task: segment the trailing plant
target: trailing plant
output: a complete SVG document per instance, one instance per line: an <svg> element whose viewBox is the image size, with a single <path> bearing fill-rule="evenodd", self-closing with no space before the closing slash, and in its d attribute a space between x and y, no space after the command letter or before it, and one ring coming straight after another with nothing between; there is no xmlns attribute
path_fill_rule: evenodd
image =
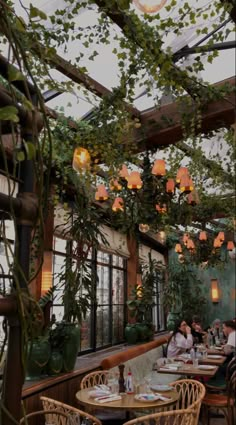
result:
<svg viewBox="0 0 236 425"><path fill-rule="evenodd" d="M157 294L160 296L159 292L161 287L163 283L163 277L164 267L162 263L157 261L151 257L151 254L149 254L148 263L141 266L141 283L136 285L131 292L131 299L127 301L127 305L130 312L130 316L135 318L137 322L143 323L152 323L152 310L156 302L155 298Z"/></svg>
<svg viewBox="0 0 236 425"><path fill-rule="evenodd" d="M206 303L206 298L202 295L201 282L197 276L197 271L191 262L187 262L182 263L178 262L176 258L169 261L167 269L167 282L164 288L164 296L163 301L167 312L171 312L178 313L180 317L187 321L191 322L193 315L204 316L204 310Z"/></svg>
<svg viewBox="0 0 236 425"><path fill-rule="evenodd" d="M73 209L68 215L68 223L72 223L66 226L66 229L62 236L69 240L74 241L71 247L69 243L69 249L62 269L58 276L59 280L59 286L61 285L63 289L63 302L65 309L64 316L64 320L68 322L76 322L81 323L82 319L86 314L90 307L92 302L95 302L94 297L96 282L96 277L91 265L88 261L88 256L92 248L98 248L99 243L108 244L102 230L101 225L103 218L103 211L94 204L92 193L87 189L86 180L86 176L81 175L80 178L76 176L72 177L74 180L74 196Z"/></svg>

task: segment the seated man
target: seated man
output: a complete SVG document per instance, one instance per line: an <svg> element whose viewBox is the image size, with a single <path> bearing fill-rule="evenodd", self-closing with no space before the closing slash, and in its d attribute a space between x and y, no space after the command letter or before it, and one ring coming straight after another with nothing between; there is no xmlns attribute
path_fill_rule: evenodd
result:
<svg viewBox="0 0 236 425"><path fill-rule="evenodd" d="M228 320L228 321L223 322L223 330L224 334L227 338L227 342L223 347L224 352L227 356L231 356L236 350L236 323L233 321L232 320Z"/></svg>
<svg viewBox="0 0 236 425"><path fill-rule="evenodd" d="M200 344L206 342L207 334L202 328L200 318L196 316L193 316L191 326L191 332L193 337L194 343Z"/></svg>

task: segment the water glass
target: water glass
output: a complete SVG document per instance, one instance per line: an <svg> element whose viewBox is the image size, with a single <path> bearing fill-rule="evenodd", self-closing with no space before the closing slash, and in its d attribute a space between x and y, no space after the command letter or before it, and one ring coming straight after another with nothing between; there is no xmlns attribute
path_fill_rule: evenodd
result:
<svg viewBox="0 0 236 425"><path fill-rule="evenodd" d="M193 361L193 368L198 368L198 358L194 358Z"/></svg>

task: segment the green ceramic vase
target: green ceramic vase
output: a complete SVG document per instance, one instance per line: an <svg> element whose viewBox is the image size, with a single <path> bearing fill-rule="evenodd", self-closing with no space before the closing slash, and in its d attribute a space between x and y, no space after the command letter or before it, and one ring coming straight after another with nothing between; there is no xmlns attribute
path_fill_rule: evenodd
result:
<svg viewBox="0 0 236 425"><path fill-rule="evenodd" d="M66 326L65 331L65 342L64 342L62 354L63 354L63 372L69 372L73 370L74 368L78 353L80 346L80 328L76 325L72 323L66 323L65 326Z"/></svg>
<svg viewBox="0 0 236 425"><path fill-rule="evenodd" d="M48 339L44 338L37 338L29 344L28 349L27 357L26 378L28 380L35 380L40 379L43 372L47 364L50 357L51 350L50 345Z"/></svg>
<svg viewBox="0 0 236 425"><path fill-rule="evenodd" d="M135 344L137 342L138 338L138 332L136 326L136 324L127 324L125 328L125 338L128 344Z"/></svg>
<svg viewBox="0 0 236 425"><path fill-rule="evenodd" d="M53 350L50 357L47 365L47 369L48 375L55 375L59 374L62 370L63 366L63 357L61 352L59 351Z"/></svg>

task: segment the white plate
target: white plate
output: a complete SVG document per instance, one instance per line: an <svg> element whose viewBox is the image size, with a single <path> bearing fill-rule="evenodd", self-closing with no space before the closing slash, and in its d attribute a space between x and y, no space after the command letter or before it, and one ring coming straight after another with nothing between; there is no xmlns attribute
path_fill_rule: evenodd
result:
<svg viewBox="0 0 236 425"><path fill-rule="evenodd" d="M151 389L154 391L163 391L161 392L169 391L173 390L173 388L167 385L163 385L159 384L161 385L155 384L157 385L153 384L153 386L151 383Z"/></svg>
<svg viewBox="0 0 236 425"><path fill-rule="evenodd" d="M145 393L141 394L138 394L134 396L135 400L142 402L152 402L160 399L159 395L157 395L150 393Z"/></svg>
<svg viewBox="0 0 236 425"><path fill-rule="evenodd" d="M208 355L207 358L212 359L220 359L223 357L220 355Z"/></svg>
<svg viewBox="0 0 236 425"><path fill-rule="evenodd" d="M209 365L202 365L198 366L199 369L204 370L211 370L215 369L215 366Z"/></svg>

